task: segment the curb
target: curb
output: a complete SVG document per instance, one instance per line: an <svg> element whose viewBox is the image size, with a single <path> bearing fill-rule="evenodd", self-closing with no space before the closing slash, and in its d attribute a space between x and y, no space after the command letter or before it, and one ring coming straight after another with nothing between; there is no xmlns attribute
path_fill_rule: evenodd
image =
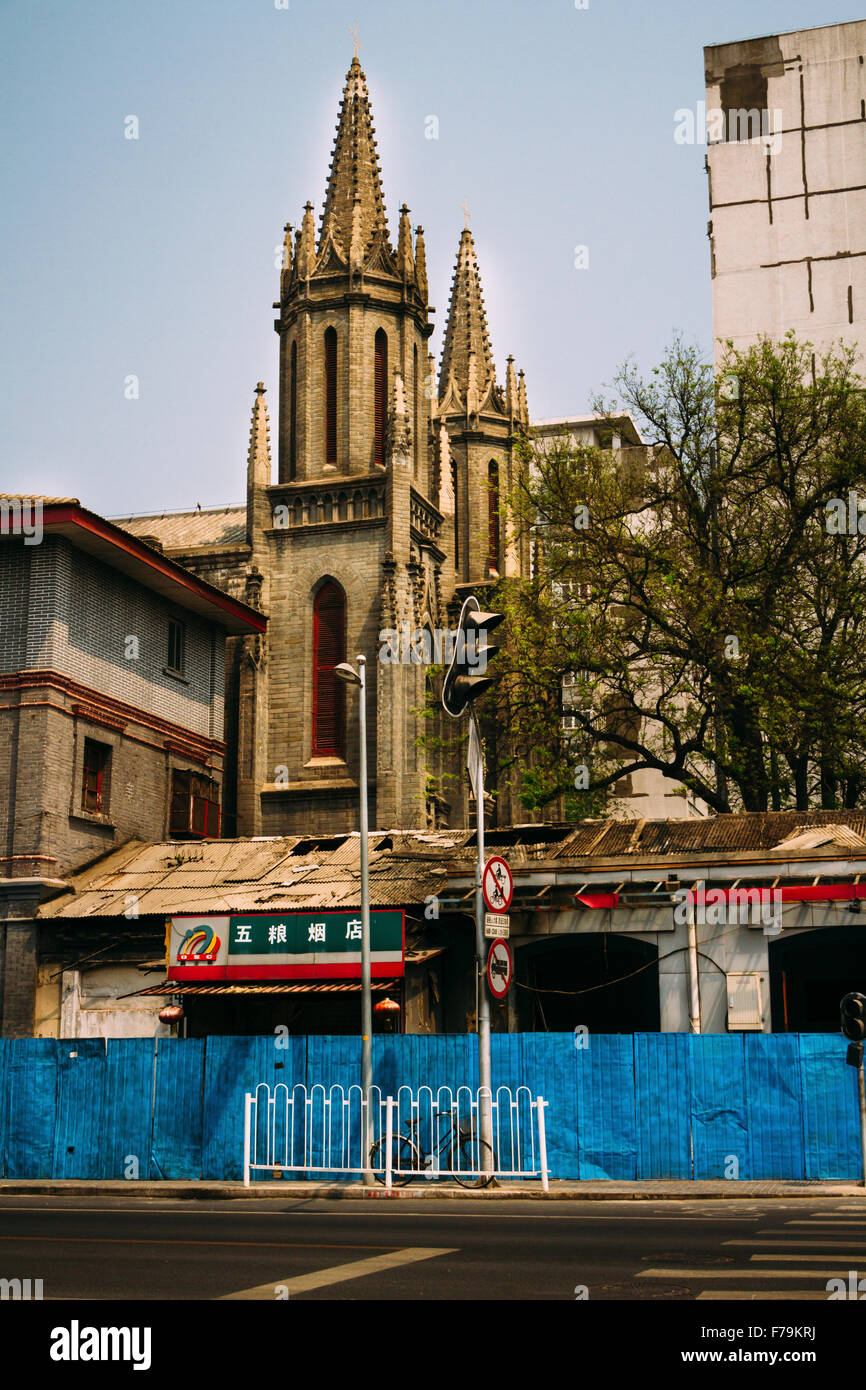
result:
<svg viewBox="0 0 866 1390"><path fill-rule="evenodd" d="M607 1183L554 1187L546 1193L539 1187L500 1186L472 1191L456 1186L411 1185L386 1192L383 1186L367 1187L357 1183L328 1184L272 1181L246 1189L241 1182L86 1180L0 1180L0 1196L11 1195L86 1197L126 1197L201 1200L289 1200L303 1198L338 1200L451 1200L494 1201L511 1200L536 1201L673 1201L767 1199L823 1199L858 1196L866 1200L866 1189L853 1183L741 1183L729 1181L704 1188L700 1182L664 1185L657 1188L633 1184L617 1186Z"/></svg>

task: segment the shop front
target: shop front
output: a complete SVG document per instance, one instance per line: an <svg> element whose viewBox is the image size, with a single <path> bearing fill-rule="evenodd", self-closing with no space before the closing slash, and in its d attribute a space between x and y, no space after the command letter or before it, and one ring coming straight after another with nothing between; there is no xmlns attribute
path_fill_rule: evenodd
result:
<svg viewBox="0 0 866 1390"><path fill-rule="evenodd" d="M178 1032L184 1036L229 1035L265 1035L270 1033L347 1034L360 1031L361 1005L361 915L357 909L327 911L316 909L293 912L257 912L217 914L179 914L168 919L166 935L166 981L143 992L179 1006ZM371 970L375 1031L402 1032L405 1018L405 913L403 909L371 910Z"/></svg>

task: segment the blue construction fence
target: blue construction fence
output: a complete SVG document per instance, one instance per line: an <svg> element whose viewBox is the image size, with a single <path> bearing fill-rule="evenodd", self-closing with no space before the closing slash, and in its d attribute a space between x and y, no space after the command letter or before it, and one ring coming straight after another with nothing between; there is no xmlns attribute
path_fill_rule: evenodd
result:
<svg viewBox="0 0 866 1390"><path fill-rule="evenodd" d="M712 1179L855 1179L861 1174L856 1071L845 1063L846 1040L831 1034L720 1035L654 1034L582 1036L531 1033L492 1035L493 1086L526 1086L549 1102L545 1112L550 1174L557 1179ZM242 1176L244 1095L261 1082L354 1085L361 1075L359 1037L213 1037L205 1039L0 1039L0 1175L5 1178L120 1178L241 1180ZM473 1035L374 1037L374 1081L386 1096L401 1086L477 1085L477 1038Z"/></svg>

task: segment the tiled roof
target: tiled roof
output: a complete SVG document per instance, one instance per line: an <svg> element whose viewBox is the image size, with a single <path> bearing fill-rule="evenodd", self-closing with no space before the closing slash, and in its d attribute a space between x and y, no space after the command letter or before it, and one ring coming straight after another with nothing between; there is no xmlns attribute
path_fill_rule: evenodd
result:
<svg viewBox="0 0 866 1390"><path fill-rule="evenodd" d="M866 810L753 812L697 819L585 821L548 851L548 859L568 859L590 855L594 858L629 856L755 852L772 851L795 836L798 831L811 826L844 826L859 836L866 835ZM791 853L830 850L839 842L831 838L824 846L792 846ZM841 846L849 850L853 848L850 835L845 835Z"/></svg>
<svg viewBox="0 0 866 1390"><path fill-rule="evenodd" d="M233 548L246 543L246 508L242 506L213 509L113 518L114 523L139 538L156 537L166 550L182 552L206 546L217 548Z"/></svg>
<svg viewBox="0 0 866 1390"><path fill-rule="evenodd" d="M15 494L3 492L0 496L0 501L12 501L37 502L47 505L65 504L80 506L79 499L67 497L57 497L38 494Z"/></svg>

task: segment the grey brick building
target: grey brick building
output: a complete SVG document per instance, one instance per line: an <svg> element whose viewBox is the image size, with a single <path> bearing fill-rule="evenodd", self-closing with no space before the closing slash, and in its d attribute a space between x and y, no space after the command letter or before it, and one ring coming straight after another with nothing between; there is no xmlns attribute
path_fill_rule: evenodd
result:
<svg viewBox="0 0 866 1390"><path fill-rule="evenodd" d="M0 1019L5 1035L31 1034L36 970L35 909L43 895L72 871L132 839L189 839L219 834L224 757L224 671L227 634L253 648L266 628L265 616L181 568L155 548L81 507L76 499L0 499L0 814ZM34 521L26 535L20 523L23 514Z"/></svg>

